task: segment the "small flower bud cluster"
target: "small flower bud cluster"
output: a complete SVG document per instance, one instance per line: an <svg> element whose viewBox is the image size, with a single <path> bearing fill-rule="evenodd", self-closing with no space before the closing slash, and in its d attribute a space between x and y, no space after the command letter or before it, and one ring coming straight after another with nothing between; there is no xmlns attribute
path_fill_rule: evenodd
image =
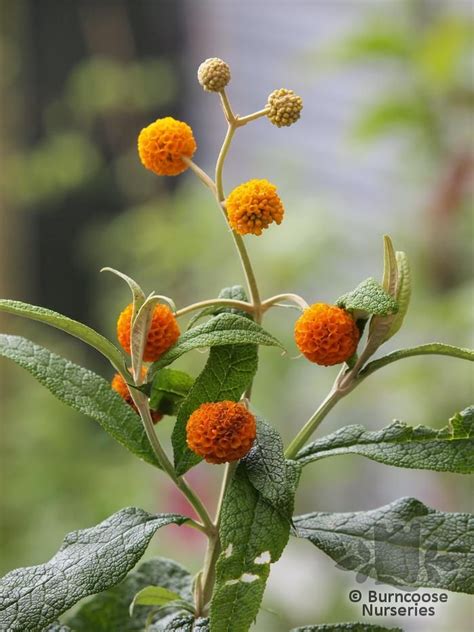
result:
<svg viewBox="0 0 474 632"><path fill-rule="evenodd" d="M267 106L269 109L267 116L272 123L278 127L289 126L296 122L300 117L303 106L302 98L295 94L293 90L283 89L274 90L268 97Z"/></svg>
<svg viewBox="0 0 474 632"><path fill-rule="evenodd" d="M231 77L230 68L228 64L221 59L217 58L210 58L202 62L198 69L197 76L200 84L204 90L212 92L219 92L223 90L230 81Z"/></svg>

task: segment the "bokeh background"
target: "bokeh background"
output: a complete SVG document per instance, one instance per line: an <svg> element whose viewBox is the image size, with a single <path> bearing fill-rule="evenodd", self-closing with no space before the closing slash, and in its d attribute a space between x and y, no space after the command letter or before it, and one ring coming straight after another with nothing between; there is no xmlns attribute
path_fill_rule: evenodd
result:
<svg viewBox="0 0 474 632"><path fill-rule="evenodd" d="M287 210L284 224L247 241L264 296L287 291L300 292L309 302L332 301L367 277L382 275L382 234L390 233L397 248L408 252L414 276L413 300L403 329L385 349L438 340L466 347L472 344L472 209L473 130L472 1L400 0L200 0L146 1L0 0L0 182L1 295L49 307L85 322L113 339L116 315L129 300L127 288L112 276L98 273L103 265L119 268L138 280L146 290L171 295L179 306L216 295L221 287L243 281L232 243L207 191L190 173L162 180L140 167L136 152L137 131L157 117L171 115L191 123L199 146L195 159L201 167L211 171L226 127L216 96L202 92L194 76L204 58L219 55L231 64L233 79L228 91L235 110L243 115L262 108L270 91L290 87L304 98L304 113L298 125L278 130L264 118L238 131L227 163L224 182L228 190L246 179L264 177L276 183ZM123 506L138 505L150 511L187 510L166 480L113 442L98 426L62 405L17 366L1 360L1 571L45 561L55 552L65 532L93 525ZM465 362L448 358L430 357L405 360L376 374L331 413L320 432L359 422L374 430L396 419L441 428L452 414L470 403L473 376ZM370 510L407 494L443 511L472 511L472 485L463 476L389 468L358 457L342 457L317 463L305 470L297 500L297 512ZM307 623L358 620L360 611L346 597L357 581L307 542L292 541L272 572L264 603L255 631L278 632ZM298 356L291 335L296 312L283 310L270 313L265 324L290 349L287 356L263 348L254 393L254 404L289 440L328 391L337 369L312 366ZM2 317L2 331L26 336L110 378L111 368L96 354L57 331L12 317ZM473 615L470 598L452 593L434 619L372 620L419 632L468 631ZM149 552L175 558L197 572L205 544L192 530L170 527L155 538ZM201 465L193 471L191 479L212 504L221 473L216 466ZM197 374L206 357L196 352L181 359L180 366ZM168 419L158 429L165 442L173 422ZM361 590L374 586L368 579Z"/></svg>

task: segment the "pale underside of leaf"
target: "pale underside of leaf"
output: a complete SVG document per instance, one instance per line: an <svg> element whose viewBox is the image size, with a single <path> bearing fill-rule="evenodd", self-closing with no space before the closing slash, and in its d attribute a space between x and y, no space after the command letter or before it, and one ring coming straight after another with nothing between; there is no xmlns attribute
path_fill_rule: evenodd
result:
<svg viewBox="0 0 474 632"><path fill-rule="evenodd" d="M303 465L328 457L349 454L358 454L379 462L392 466L469 474L474 471L474 407L470 407L450 420L450 426L439 430L422 426L412 427L397 421L380 431L369 431L359 424L342 428L333 433L314 442L302 449L295 458ZM461 425L463 430L458 430Z"/></svg>
<svg viewBox="0 0 474 632"><path fill-rule="evenodd" d="M187 518L174 514L153 515L137 508L125 508L94 527L69 533L58 552L49 562L36 566L17 569L7 574L0 582L0 627L13 632L20 632L41 630L82 598L110 588L122 581L144 553L151 538L158 529L169 524L183 524Z"/></svg>
<svg viewBox="0 0 474 632"><path fill-rule="evenodd" d="M474 592L474 517L466 513L445 513L429 508L414 498L402 498L388 505L371 511L350 513L331 513L317 512L293 518L298 537L306 538L337 562L339 568L353 571L362 576L368 576L390 585L410 587L429 587L468 593Z"/></svg>

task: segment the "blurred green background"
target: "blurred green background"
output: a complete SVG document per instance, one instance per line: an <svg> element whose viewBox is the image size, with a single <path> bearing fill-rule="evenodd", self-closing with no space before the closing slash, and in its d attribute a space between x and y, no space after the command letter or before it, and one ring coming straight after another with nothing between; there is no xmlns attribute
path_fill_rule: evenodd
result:
<svg viewBox="0 0 474 632"><path fill-rule="evenodd" d="M121 269L148 289L171 296L179 306L215 296L223 286L244 282L230 238L208 192L189 174L163 180L141 168L135 151L138 130L159 116L172 115L192 124L198 144L196 163L211 171L226 127L215 96L202 92L194 76L200 61L213 55L226 59L234 72L229 94L237 112L245 114L263 107L269 92L280 87L292 88L305 100L302 121L288 129L276 129L265 118L239 131L224 175L227 190L252 177L265 177L276 183L286 208L285 221L259 238L246 238L264 297L293 290L311 302L332 301L368 276L381 276L382 233L391 233L397 249L407 251L415 278L412 303L402 331L385 346L389 349L436 340L462 346L472 346L472 177L473 163L472 2L427 0L337 1L146 1L0 0L0 151L1 295L49 307L87 323L114 339L117 314L129 300L127 288L111 276L98 274L103 265ZM90 421L64 407L19 367L0 361L1 464L1 571L43 562L55 552L65 532L95 524L123 506L136 505L151 511L187 510L167 481L123 450ZM328 432L352 422L379 429L394 419L440 428L472 398L472 372L467 364L455 359L431 357L406 360L379 372L333 411L319 432ZM366 510L410 494L439 510L472 511L472 484L459 475L392 469L354 456L316 463L305 471L297 500L297 512ZM293 541L273 569L264 605L278 613L261 612L255 631L280 632L298 624L358 619L358 609L346 597L356 581L308 543ZM264 325L286 344L288 356L263 348L254 391L254 406L290 440L328 391L337 369L316 367L299 358L291 336L296 311L271 311ZM26 336L109 378L113 373L102 358L58 332L18 319L1 317L2 331ZM413 631L468 630L473 616L469 598L452 593L435 620L413 619L384 621ZM175 558L197 572L202 558L204 541L191 530L169 527L155 538L149 552ZM216 466L200 465L189 477L212 505L221 472ZM179 360L179 366L197 374L206 357L196 352ZM167 418L158 429L166 443L173 421Z"/></svg>

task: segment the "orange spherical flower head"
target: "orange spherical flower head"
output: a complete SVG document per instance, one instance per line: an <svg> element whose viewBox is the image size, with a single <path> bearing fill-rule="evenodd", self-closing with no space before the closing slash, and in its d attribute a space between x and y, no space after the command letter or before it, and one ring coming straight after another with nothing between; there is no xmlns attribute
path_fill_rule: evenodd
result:
<svg viewBox="0 0 474 632"><path fill-rule="evenodd" d="M253 179L236 187L230 194L226 201L226 209L230 226L241 235L250 233L259 236L272 222L281 223L284 213L284 207L279 197L275 186L265 179Z"/></svg>
<svg viewBox="0 0 474 632"><path fill-rule="evenodd" d="M176 342L180 334L180 330L174 314L167 305L159 304L154 308L151 323L142 359L146 362L152 362L156 360ZM129 304L122 312L119 317L117 323L117 336L121 345L126 352L130 354L130 339L131 321L133 309L133 305Z"/></svg>
<svg viewBox="0 0 474 632"><path fill-rule="evenodd" d="M238 460L246 455L252 446L256 436L256 423L255 416L251 413L241 404L230 401L223 401L215 403L204 403L192 413L187 423L187 444L190 449L210 463L218 464Z"/></svg>
<svg viewBox="0 0 474 632"><path fill-rule="evenodd" d="M316 303L307 308L296 322L294 332L296 344L302 353L311 361L324 366L336 365L347 360L355 353L360 335L359 331L353 318L347 311L338 307L321 303Z"/></svg>
<svg viewBox="0 0 474 632"><path fill-rule="evenodd" d="M132 407L138 415L138 410L132 398L129 387L122 376L118 372L113 377L111 385L112 389L118 393L122 397L126 403ZM155 424L163 418L163 414L158 411L150 411L152 419ZM143 378L146 374L146 370L144 367L142 371Z"/></svg>
<svg viewBox="0 0 474 632"><path fill-rule="evenodd" d="M185 123L170 117L166 117L157 120L146 127L140 132L138 139L138 151L141 162L148 169L159 175L166 175L171 176L180 174L188 168L182 157L192 158L197 148L191 127Z"/></svg>

